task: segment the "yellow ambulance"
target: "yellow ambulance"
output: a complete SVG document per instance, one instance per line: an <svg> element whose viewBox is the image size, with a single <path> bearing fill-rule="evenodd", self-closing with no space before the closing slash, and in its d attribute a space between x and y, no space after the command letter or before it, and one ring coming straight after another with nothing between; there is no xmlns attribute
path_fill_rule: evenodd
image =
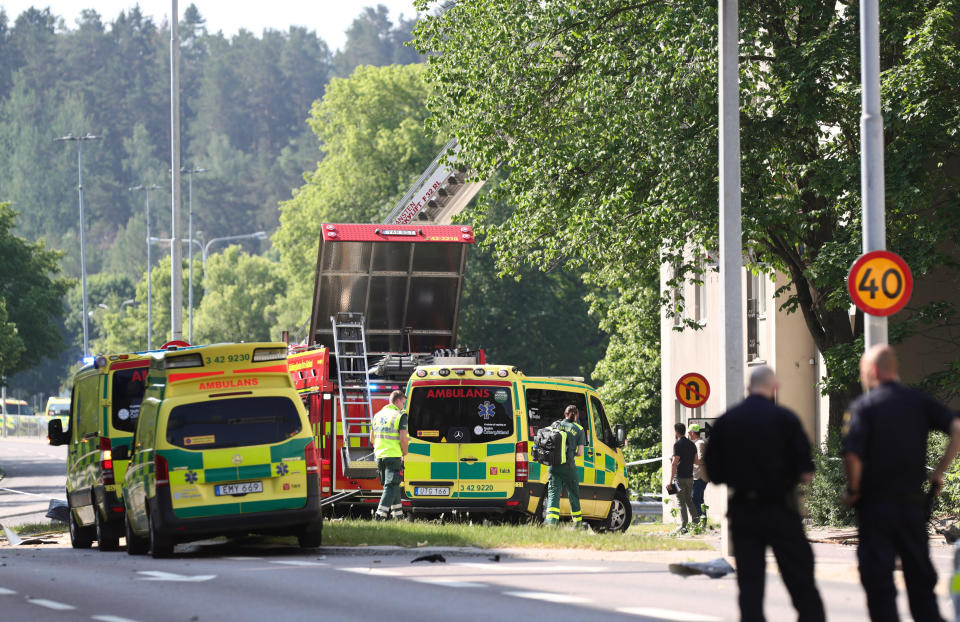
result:
<svg viewBox="0 0 960 622"><path fill-rule="evenodd" d="M128 462L113 455L115 451L127 452L138 419L150 357L145 353L126 354L99 355L75 373L67 412L66 431L61 417L52 417L48 423L48 437L51 445L67 445L66 494L70 510L69 525L71 543L74 548L89 548L96 539L100 551L116 551L123 533L123 506L121 486Z"/></svg>
<svg viewBox="0 0 960 622"><path fill-rule="evenodd" d="M566 406L572 404L578 408L587 439L582 457L576 458L583 516L597 530L626 531L632 519L624 461L621 451L626 433L622 426L611 427L596 391L578 379L526 376L515 367L499 365L425 366L416 369L407 387L409 446L404 468L405 511L412 514L436 514L450 511L509 514L542 518L549 468L529 459L537 430L561 419ZM565 495L561 500L561 514L569 517L570 505Z"/></svg>
<svg viewBox="0 0 960 622"><path fill-rule="evenodd" d="M269 533L296 535L302 548L318 547L321 543L322 524L318 478L318 456L306 412L294 388L286 364L287 349L284 343L245 343L196 347L153 354L145 393L123 488L127 550L131 555L149 552L155 557L170 556L176 543L218 535Z"/></svg>

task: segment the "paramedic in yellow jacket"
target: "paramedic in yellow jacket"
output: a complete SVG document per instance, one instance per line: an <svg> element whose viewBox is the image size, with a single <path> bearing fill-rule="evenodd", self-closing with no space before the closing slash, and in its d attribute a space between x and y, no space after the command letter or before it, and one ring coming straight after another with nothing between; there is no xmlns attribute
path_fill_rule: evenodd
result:
<svg viewBox="0 0 960 622"><path fill-rule="evenodd" d="M563 412L564 419L555 423L551 426L558 429L566 435L565 449L565 458L563 464L549 467L548 492L546 502L546 514L545 525L554 525L558 524L560 512L560 498L564 487L567 489L573 526L578 529L582 523L582 515L580 501L578 473L575 462L575 457L583 456L584 446L586 441L584 429L578 424L579 411L575 405L568 405Z"/></svg>
<svg viewBox="0 0 960 622"><path fill-rule="evenodd" d="M401 487L403 460L408 448L407 423L407 415L403 410L407 400L403 392L396 390L391 393L390 403L378 412L374 417L370 435L370 439L374 446L379 478L383 486L383 493L374 518L382 520L389 518L392 513L394 518L402 518Z"/></svg>

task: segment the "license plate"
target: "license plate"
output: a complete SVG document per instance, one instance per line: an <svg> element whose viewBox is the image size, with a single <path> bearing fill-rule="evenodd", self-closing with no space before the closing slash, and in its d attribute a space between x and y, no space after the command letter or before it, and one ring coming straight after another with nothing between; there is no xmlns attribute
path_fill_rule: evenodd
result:
<svg viewBox="0 0 960 622"><path fill-rule="evenodd" d="M263 483L259 481L247 482L233 484L219 485L215 486L215 494L218 496L233 495L239 495L251 493L258 493L263 492Z"/></svg>
<svg viewBox="0 0 960 622"><path fill-rule="evenodd" d="M450 487L415 487L414 492L415 496L449 496L450 492Z"/></svg>

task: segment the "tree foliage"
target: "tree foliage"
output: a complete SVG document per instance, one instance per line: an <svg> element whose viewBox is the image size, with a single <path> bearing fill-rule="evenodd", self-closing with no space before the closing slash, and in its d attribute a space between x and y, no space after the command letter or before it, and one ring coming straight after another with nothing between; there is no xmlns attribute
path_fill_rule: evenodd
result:
<svg viewBox="0 0 960 622"><path fill-rule="evenodd" d="M17 214L8 203L0 203L0 378L34 366L40 360L57 355L64 346L57 323L64 313L62 300L70 284L69 280L61 277L59 265L60 253L48 250L43 242L31 243L13 233Z"/></svg>
<svg viewBox="0 0 960 622"><path fill-rule="evenodd" d="M506 165L511 175L490 197L491 202L509 196L518 207L508 224L487 226L503 270L527 262L542 266L581 265L604 282L627 293L649 282L662 262L678 266L678 278L699 278L697 258L691 260L689 248L704 252L717 247L717 16L715 4L590 0L519 3L506 0L472 0L444 6L417 26L416 45L430 59L432 125L455 134L463 147L461 155L481 178ZM835 353L849 349L862 330L862 321L851 329L844 277L860 248L858 11L856 3L803 1L786 6L754 1L740 2L742 196L744 244L755 252L755 269L782 271L790 279L779 300L786 309L800 312L817 347L827 355L827 373L840 376L848 361ZM958 240L957 115L957 0L898 1L881 4L881 49L886 132L888 247L905 257L919 276L950 261ZM835 425L856 385L846 381L831 386L831 423ZM418 0L419 10L432 4Z"/></svg>

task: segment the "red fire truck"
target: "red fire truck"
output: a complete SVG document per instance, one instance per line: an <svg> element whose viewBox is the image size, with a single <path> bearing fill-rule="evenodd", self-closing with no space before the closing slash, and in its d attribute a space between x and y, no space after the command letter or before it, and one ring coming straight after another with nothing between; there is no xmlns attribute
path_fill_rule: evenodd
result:
<svg viewBox="0 0 960 622"><path fill-rule="evenodd" d="M374 508L382 493L368 431L373 415L386 404L392 390L403 390L417 365L485 363L483 352L466 350L455 345L467 250L474 242L472 227L454 225L324 224L319 245L315 287L306 345L292 346L287 366L307 408L321 454L321 491L324 505L340 508Z"/></svg>

